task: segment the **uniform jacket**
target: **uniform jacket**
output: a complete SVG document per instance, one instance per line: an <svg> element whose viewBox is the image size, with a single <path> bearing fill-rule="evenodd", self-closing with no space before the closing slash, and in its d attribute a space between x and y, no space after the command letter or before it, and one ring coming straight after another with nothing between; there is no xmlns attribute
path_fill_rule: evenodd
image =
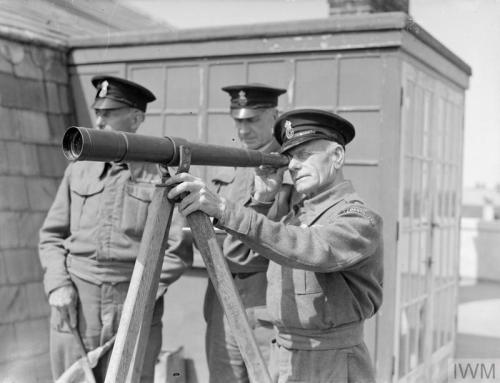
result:
<svg viewBox="0 0 500 383"><path fill-rule="evenodd" d="M44 273L44 281L47 294L57 288L70 283L70 273L95 284L130 281L146 221L149 205L153 197L154 183L159 182L160 177L155 167L148 165L107 164L100 162L74 162L67 167L53 203L40 231L39 253ZM169 245L164 260L161 278L163 284L170 284L179 277L186 266L179 256L184 250L181 244L181 227L177 227L174 219L170 230Z"/></svg>
<svg viewBox="0 0 500 383"><path fill-rule="evenodd" d="M330 349L353 346L362 342L362 322L376 313L382 302L383 253L381 217L367 207L355 192L350 181L345 181L297 205L279 222L273 222L254 210L231 203L217 224L224 228L227 232L270 260L268 272L267 307L272 321L279 331L278 342L287 348L308 349Z"/></svg>

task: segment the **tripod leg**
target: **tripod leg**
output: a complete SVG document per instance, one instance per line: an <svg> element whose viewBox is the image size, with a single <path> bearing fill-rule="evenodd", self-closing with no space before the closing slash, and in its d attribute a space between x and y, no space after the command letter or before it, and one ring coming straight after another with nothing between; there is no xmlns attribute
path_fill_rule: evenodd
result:
<svg viewBox="0 0 500 383"><path fill-rule="evenodd" d="M200 211L196 211L186 217L191 229L194 240L201 254L206 265L207 271L217 293L220 302L223 308L234 336L237 342L250 376L252 382L270 383L271 379L267 369L267 365L263 359L248 321L241 299L235 286L230 272L222 251L217 242L215 232L208 216Z"/></svg>
<svg viewBox="0 0 500 383"><path fill-rule="evenodd" d="M172 202L167 199L168 190L163 187L156 187L153 198L149 208L149 212L137 259L134 268L128 292L124 305L116 338L106 376L105 383L112 383L133 382L133 380L128 380L140 373L142 369L142 363L148 339L150 323L155 302L155 297L159 282L163 258L167 244L168 237L174 206ZM133 368L132 372L129 376L129 368ZM133 355L137 344L137 351Z"/></svg>

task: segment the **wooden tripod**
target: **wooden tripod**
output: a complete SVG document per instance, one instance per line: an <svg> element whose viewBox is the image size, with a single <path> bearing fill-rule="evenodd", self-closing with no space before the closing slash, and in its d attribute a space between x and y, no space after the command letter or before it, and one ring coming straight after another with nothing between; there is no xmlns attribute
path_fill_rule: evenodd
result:
<svg viewBox="0 0 500 383"><path fill-rule="evenodd" d="M134 383L139 381L143 363L161 270L162 262L167 243L174 205L167 197L168 190L159 184L154 192L139 252L132 275L106 377L104 383ZM205 263L207 271L215 289L247 367L252 382L271 383L270 376L251 329L240 297L234 285L233 279L223 254L217 242L215 232L208 216L198 211L186 217L192 232L193 237ZM178 172L184 172L189 169L191 154L189 147L181 146ZM163 182L168 176L168 172L165 172Z"/></svg>

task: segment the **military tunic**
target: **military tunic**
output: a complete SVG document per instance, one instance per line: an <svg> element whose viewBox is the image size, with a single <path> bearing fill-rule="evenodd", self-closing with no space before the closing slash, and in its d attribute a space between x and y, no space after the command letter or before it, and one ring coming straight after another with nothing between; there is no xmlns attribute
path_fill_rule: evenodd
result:
<svg viewBox="0 0 500 383"><path fill-rule="evenodd" d="M373 369L363 339L363 322L377 312L382 302L383 253L382 236L382 219L368 208L355 192L349 181L345 181L295 206L281 222L273 222L254 210L235 204L230 204L217 224L227 232L270 260L268 271L267 308L272 321L278 332L272 354L271 371L276 382L300 381L307 382L374 382Z"/></svg>
<svg viewBox="0 0 500 383"><path fill-rule="evenodd" d="M64 285L73 285L78 291L78 326L88 351L103 344L116 333L123 305L139 248L155 183L160 180L158 173L148 165L107 164L96 162L78 162L68 165L54 201L40 231L39 253L44 273L44 286L47 294ZM66 325L59 329L59 312L52 307L51 318L51 358L53 373L56 378L78 358L74 340ZM158 297L162 296L167 286L178 278L186 266L179 256L184 250L181 243L181 227L176 227L173 219L169 239L169 247L164 258ZM163 310L163 298L157 300L141 382L152 381L155 361L161 346L161 318ZM98 381L103 379L107 364L105 358L95 371Z"/></svg>

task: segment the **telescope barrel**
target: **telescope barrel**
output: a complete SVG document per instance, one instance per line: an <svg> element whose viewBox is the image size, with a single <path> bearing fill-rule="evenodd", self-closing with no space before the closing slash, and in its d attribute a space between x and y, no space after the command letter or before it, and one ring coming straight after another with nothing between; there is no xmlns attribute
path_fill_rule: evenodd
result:
<svg viewBox="0 0 500 383"><path fill-rule="evenodd" d="M78 127L70 127L64 135L62 145L64 154L69 160L80 161L84 160L91 161L118 162L142 162L157 163L169 166L179 166L179 147L182 145L191 149L191 165L229 166L242 167L255 167L263 165L278 167L286 166L289 161L286 156L279 154L269 154L258 151L215 145L203 144L190 142L182 138L174 137L158 137L114 131L108 131Z"/></svg>

